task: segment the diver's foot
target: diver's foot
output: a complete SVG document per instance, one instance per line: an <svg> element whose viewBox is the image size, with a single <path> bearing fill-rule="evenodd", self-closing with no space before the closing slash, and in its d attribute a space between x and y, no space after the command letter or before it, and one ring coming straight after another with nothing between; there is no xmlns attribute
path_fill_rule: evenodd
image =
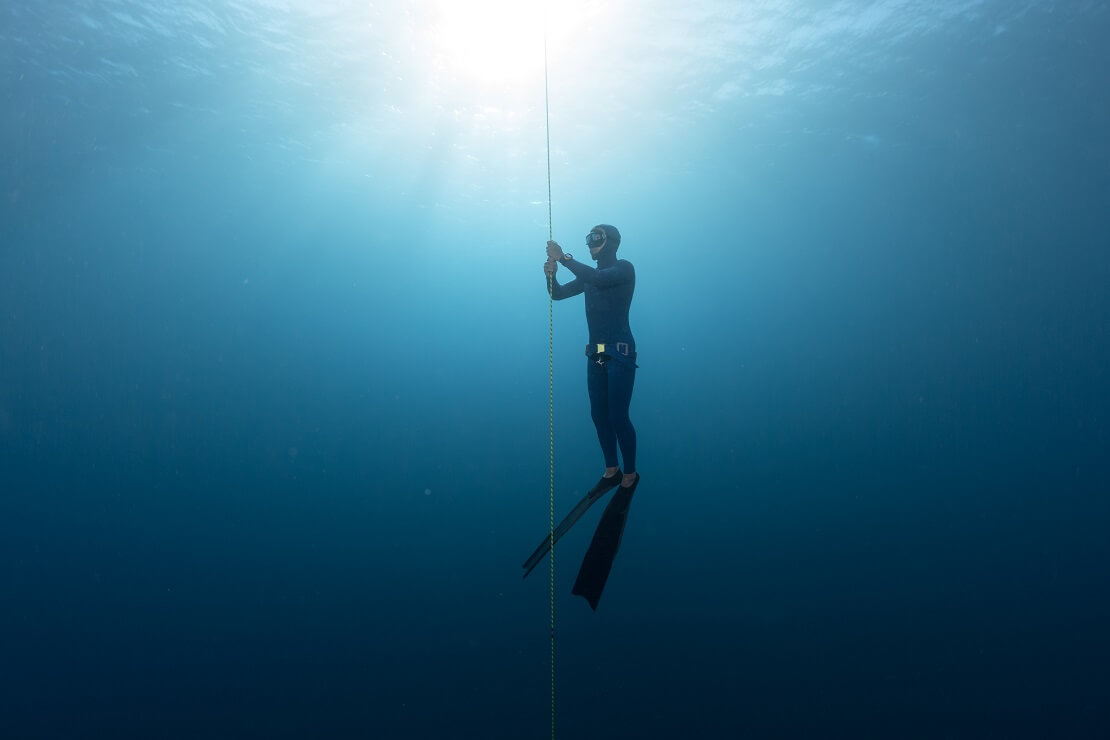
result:
<svg viewBox="0 0 1110 740"><path fill-rule="evenodd" d="M603 478L609 479L616 475L620 473L619 467L613 467L611 468L606 468Z"/></svg>
<svg viewBox="0 0 1110 740"><path fill-rule="evenodd" d="M623 480L618 467L615 472L609 473L607 469L606 473L588 493L592 496L600 496L618 486Z"/></svg>
<svg viewBox="0 0 1110 740"><path fill-rule="evenodd" d="M625 473L621 483L621 487L628 488L633 486L638 480L638 473L632 472L634 473Z"/></svg>

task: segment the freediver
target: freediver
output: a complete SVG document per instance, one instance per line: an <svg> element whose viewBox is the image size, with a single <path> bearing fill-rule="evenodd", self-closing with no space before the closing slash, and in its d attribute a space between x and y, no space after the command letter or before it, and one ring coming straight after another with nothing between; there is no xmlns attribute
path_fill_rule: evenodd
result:
<svg viewBox="0 0 1110 740"><path fill-rule="evenodd" d="M639 478L635 470L636 434L629 416L636 366L635 344L629 324L629 312L635 286L635 272L631 261L617 259L616 253L620 243L620 233L615 227L603 224L594 227L585 238L596 269L576 261L553 240L547 243L548 260L544 265L545 276L550 277L550 289L553 300L562 300L584 293L589 342L586 349L587 363L587 383L592 416L606 465L603 480L610 480L619 473L617 451L618 443L625 467L621 486L632 487ZM576 277L570 282L561 286L555 276L560 263Z"/></svg>
<svg viewBox="0 0 1110 740"><path fill-rule="evenodd" d="M629 312L635 286L635 272L632 263L615 256L622 237L614 226L600 223L587 234L586 243L596 268L577 261L555 241L548 241L544 272L552 300L562 300L584 293L589 342L586 347L588 391L592 418L605 462L604 475L575 508L540 545L524 565L526 576L566 531L603 495L614 488L619 489L602 516L572 592L585 597L595 610L619 545L632 496L639 482L639 475L636 471L636 432L628 415L636 372L636 346L629 324ZM560 263L574 275L573 281L561 285L555 277ZM620 460L624 465L623 475L619 465Z"/></svg>

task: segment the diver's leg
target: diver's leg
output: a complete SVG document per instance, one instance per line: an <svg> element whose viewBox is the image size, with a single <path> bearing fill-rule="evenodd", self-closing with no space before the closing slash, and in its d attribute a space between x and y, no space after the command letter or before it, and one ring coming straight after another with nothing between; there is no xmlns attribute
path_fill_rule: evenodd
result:
<svg viewBox="0 0 1110 740"><path fill-rule="evenodd" d="M599 365L594 358L587 360L588 366L587 374L588 388L591 405L591 414L605 461L607 476L614 474L618 468L617 445L617 437L610 419L609 405L610 406L608 385L609 381L607 367ZM606 365L613 365L612 360Z"/></svg>
<svg viewBox="0 0 1110 740"><path fill-rule="evenodd" d="M629 412L636 370L634 363L615 360L608 363L608 414L613 432L619 443L624 469L624 485L631 485L636 479L636 432L630 419Z"/></svg>

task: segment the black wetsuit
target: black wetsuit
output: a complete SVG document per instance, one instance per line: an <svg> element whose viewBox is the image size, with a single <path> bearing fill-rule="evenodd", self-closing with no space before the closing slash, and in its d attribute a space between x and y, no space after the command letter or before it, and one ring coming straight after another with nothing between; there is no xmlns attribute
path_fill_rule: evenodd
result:
<svg viewBox="0 0 1110 740"><path fill-rule="evenodd" d="M573 260L559 260L576 278L562 286L553 277L551 283L552 299L560 300L584 293L590 348L587 354L587 378L592 415L607 467L618 467L617 448L618 442L626 473L635 473L636 433L629 417L629 408L634 384L636 367L636 349L628 318L635 285L635 272L632 264L625 260L617 260L614 255L603 254L596 269ZM597 344L606 344L605 353L598 355Z"/></svg>

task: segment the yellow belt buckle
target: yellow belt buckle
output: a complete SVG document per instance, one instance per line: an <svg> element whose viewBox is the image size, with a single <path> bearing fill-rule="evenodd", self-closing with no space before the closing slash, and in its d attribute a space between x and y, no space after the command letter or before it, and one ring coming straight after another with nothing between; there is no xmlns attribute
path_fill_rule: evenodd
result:
<svg viewBox="0 0 1110 740"><path fill-rule="evenodd" d="M598 344L596 345L597 349L597 353L601 354L605 352L606 350L606 345L604 344Z"/></svg>

